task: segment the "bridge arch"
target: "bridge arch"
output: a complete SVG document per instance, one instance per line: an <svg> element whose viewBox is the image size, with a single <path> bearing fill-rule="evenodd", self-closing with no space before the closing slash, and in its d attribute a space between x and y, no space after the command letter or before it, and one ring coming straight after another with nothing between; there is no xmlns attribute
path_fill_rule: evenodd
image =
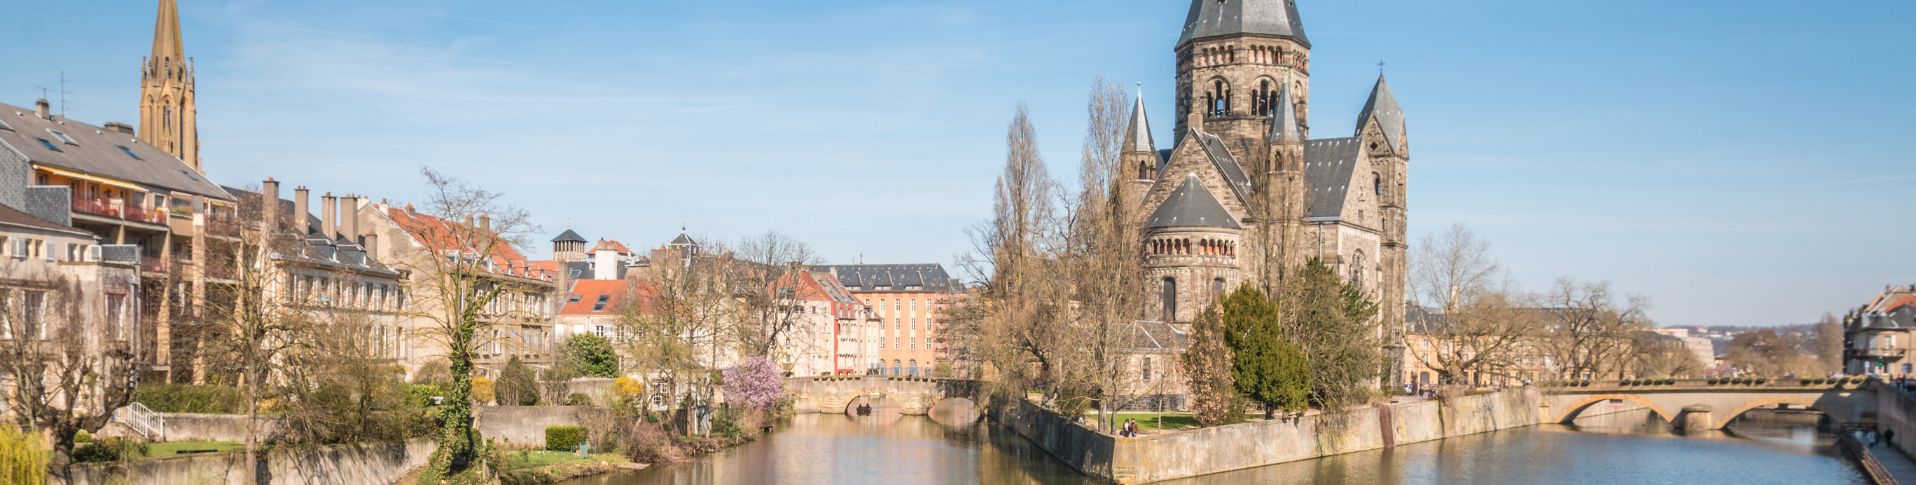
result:
<svg viewBox="0 0 1916 485"><path fill-rule="evenodd" d="M1721 423L1725 425L1746 413L1756 409L1784 405L1796 406L1825 413L1834 417L1838 414L1836 410L1824 409L1816 404L1822 396L1818 395L1792 395L1768 398L1754 399L1739 405L1728 413L1722 415Z"/></svg>
<svg viewBox="0 0 1916 485"><path fill-rule="evenodd" d="M1676 419L1676 414L1670 412L1660 405L1640 395L1618 393L1620 394L1597 394L1585 396L1564 407L1550 422L1568 424L1586 409L1595 404L1615 400L1619 400L1641 405L1649 409L1664 421L1674 423Z"/></svg>

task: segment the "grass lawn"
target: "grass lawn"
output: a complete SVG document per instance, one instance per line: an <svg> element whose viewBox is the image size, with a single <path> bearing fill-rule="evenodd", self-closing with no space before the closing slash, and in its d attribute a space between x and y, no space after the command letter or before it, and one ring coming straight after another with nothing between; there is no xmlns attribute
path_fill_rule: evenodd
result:
<svg viewBox="0 0 1916 485"><path fill-rule="evenodd" d="M244 443L212 441L182 441L178 442L153 443L148 446L146 456L156 458L174 456L184 454L202 454L241 450L245 448Z"/></svg>
<svg viewBox="0 0 1916 485"><path fill-rule="evenodd" d="M1193 416L1187 413L1147 413L1116 413L1117 421L1121 424L1126 420L1136 420L1141 430L1149 431L1162 429L1169 430L1196 428L1198 424ZM1162 418L1162 425L1160 428L1160 418Z"/></svg>

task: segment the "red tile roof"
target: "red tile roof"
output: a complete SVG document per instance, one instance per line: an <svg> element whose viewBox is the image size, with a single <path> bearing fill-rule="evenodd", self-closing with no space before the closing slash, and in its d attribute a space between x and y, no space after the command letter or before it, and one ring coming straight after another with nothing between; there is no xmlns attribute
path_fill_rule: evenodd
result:
<svg viewBox="0 0 1916 485"><path fill-rule="evenodd" d="M1916 290L1904 287L1881 294L1865 309L1869 312L1889 313L1903 306L1916 305Z"/></svg>
<svg viewBox="0 0 1916 485"><path fill-rule="evenodd" d="M597 244L594 249L588 251L588 254L604 250L609 250L619 254L625 254L629 255L633 253L627 246L615 240L601 239Z"/></svg>
<svg viewBox="0 0 1916 485"><path fill-rule="evenodd" d="M455 250L472 254L486 248L475 247L498 235L494 233L483 232L460 223L454 223L408 208L388 207L387 211L390 218L414 238L436 253ZM494 273L536 279L550 279L556 276L555 272L542 270L533 266L528 259L507 241L498 241L491 244L487 256L493 260Z"/></svg>
<svg viewBox="0 0 1916 485"><path fill-rule="evenodd" d="M568 293L566 302L560 310L560 315L569 316L615 315L627 301L636 297L642 313L651 313L652 302L659 296L657 289L650 284L643 281L629 280L581 280L574 282L573 287ZM602 305L598 301L605 297L606 303Z"/></svg>

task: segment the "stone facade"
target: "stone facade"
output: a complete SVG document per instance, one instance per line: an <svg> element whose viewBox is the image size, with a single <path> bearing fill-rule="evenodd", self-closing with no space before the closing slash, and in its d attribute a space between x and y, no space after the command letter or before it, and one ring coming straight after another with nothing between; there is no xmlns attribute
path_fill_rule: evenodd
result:
<svg viewBox="0 0 1916 485"><path fill-rule="evenodd" d="M1142 98L1137 102L1124 147L1125 164L1136 167L1138 193L1124 198L1137 201L1146 232L1143 244L1149 302L1144 318L1184 326L1225 292L1247 283L1274 293L1293 269L1313 259L1323 261L1369 295L1381 308L1376 333L1391 368L1384 374L1393 382L1402 377L1409 147L1403 114L1387 84L1380 75L1353 131L1338 138L1309 138L1310 46L1291 0L1196 0L1177 49L1177 136L1174 148L1161 151L1152 143ZM1231 25L1214 25L1218 18L1243 19Z"/></svg>

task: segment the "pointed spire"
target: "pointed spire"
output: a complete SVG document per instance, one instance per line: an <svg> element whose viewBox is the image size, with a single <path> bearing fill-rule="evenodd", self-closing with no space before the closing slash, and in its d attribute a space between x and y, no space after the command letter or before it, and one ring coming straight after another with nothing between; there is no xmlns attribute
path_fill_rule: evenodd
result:
<svg viewBox="0 0 1916 485"><path fill-rule="evenodd" d="M1301 131L1296 114L1297 110L1291 94L1290 87L1288 83L1281 88L1274 110L1272 125L1268 138L1271 143L1300 143L1304 141L1304 137Z"/></svg>
<svg viewBox="0 0 1916 485"><path fill-rule="evenodd" d="M1122 149L1123 153L1149 152L1154 154L1157 150L1149 125L1142 91L1140 87L1125 133Z"/></svg>
<svg viewBox="0 0 1916 485"><path fill-rule="evenodd" d="M177 62L183 59L183 43L179 21L178 9L176 0L160 0L157 15L154 37L152 59L156 62L169 57Z"/></svg>
<svg viewBox="0 0 1916 485"><path fill-rule="evenodd" d="M1377 121L1385 137L1393 146L1402 143L1400 139L1406 131L1406 124L1404 114L1388 85L1381 72L1368 100L1360 114L1357 126L1356 135L1360 137L1373 118Z"/></svg>
<svg viewBox="0 0 1916 485"><path fill-rule="evenodd" d="M1181 37L1176 45L1180 47L1197 40L1215 37L1238 35L1254 35L1292 38L1307 47L1311 44L1307 38L1294 0L1192 0L1191 5Z"/></svg>

